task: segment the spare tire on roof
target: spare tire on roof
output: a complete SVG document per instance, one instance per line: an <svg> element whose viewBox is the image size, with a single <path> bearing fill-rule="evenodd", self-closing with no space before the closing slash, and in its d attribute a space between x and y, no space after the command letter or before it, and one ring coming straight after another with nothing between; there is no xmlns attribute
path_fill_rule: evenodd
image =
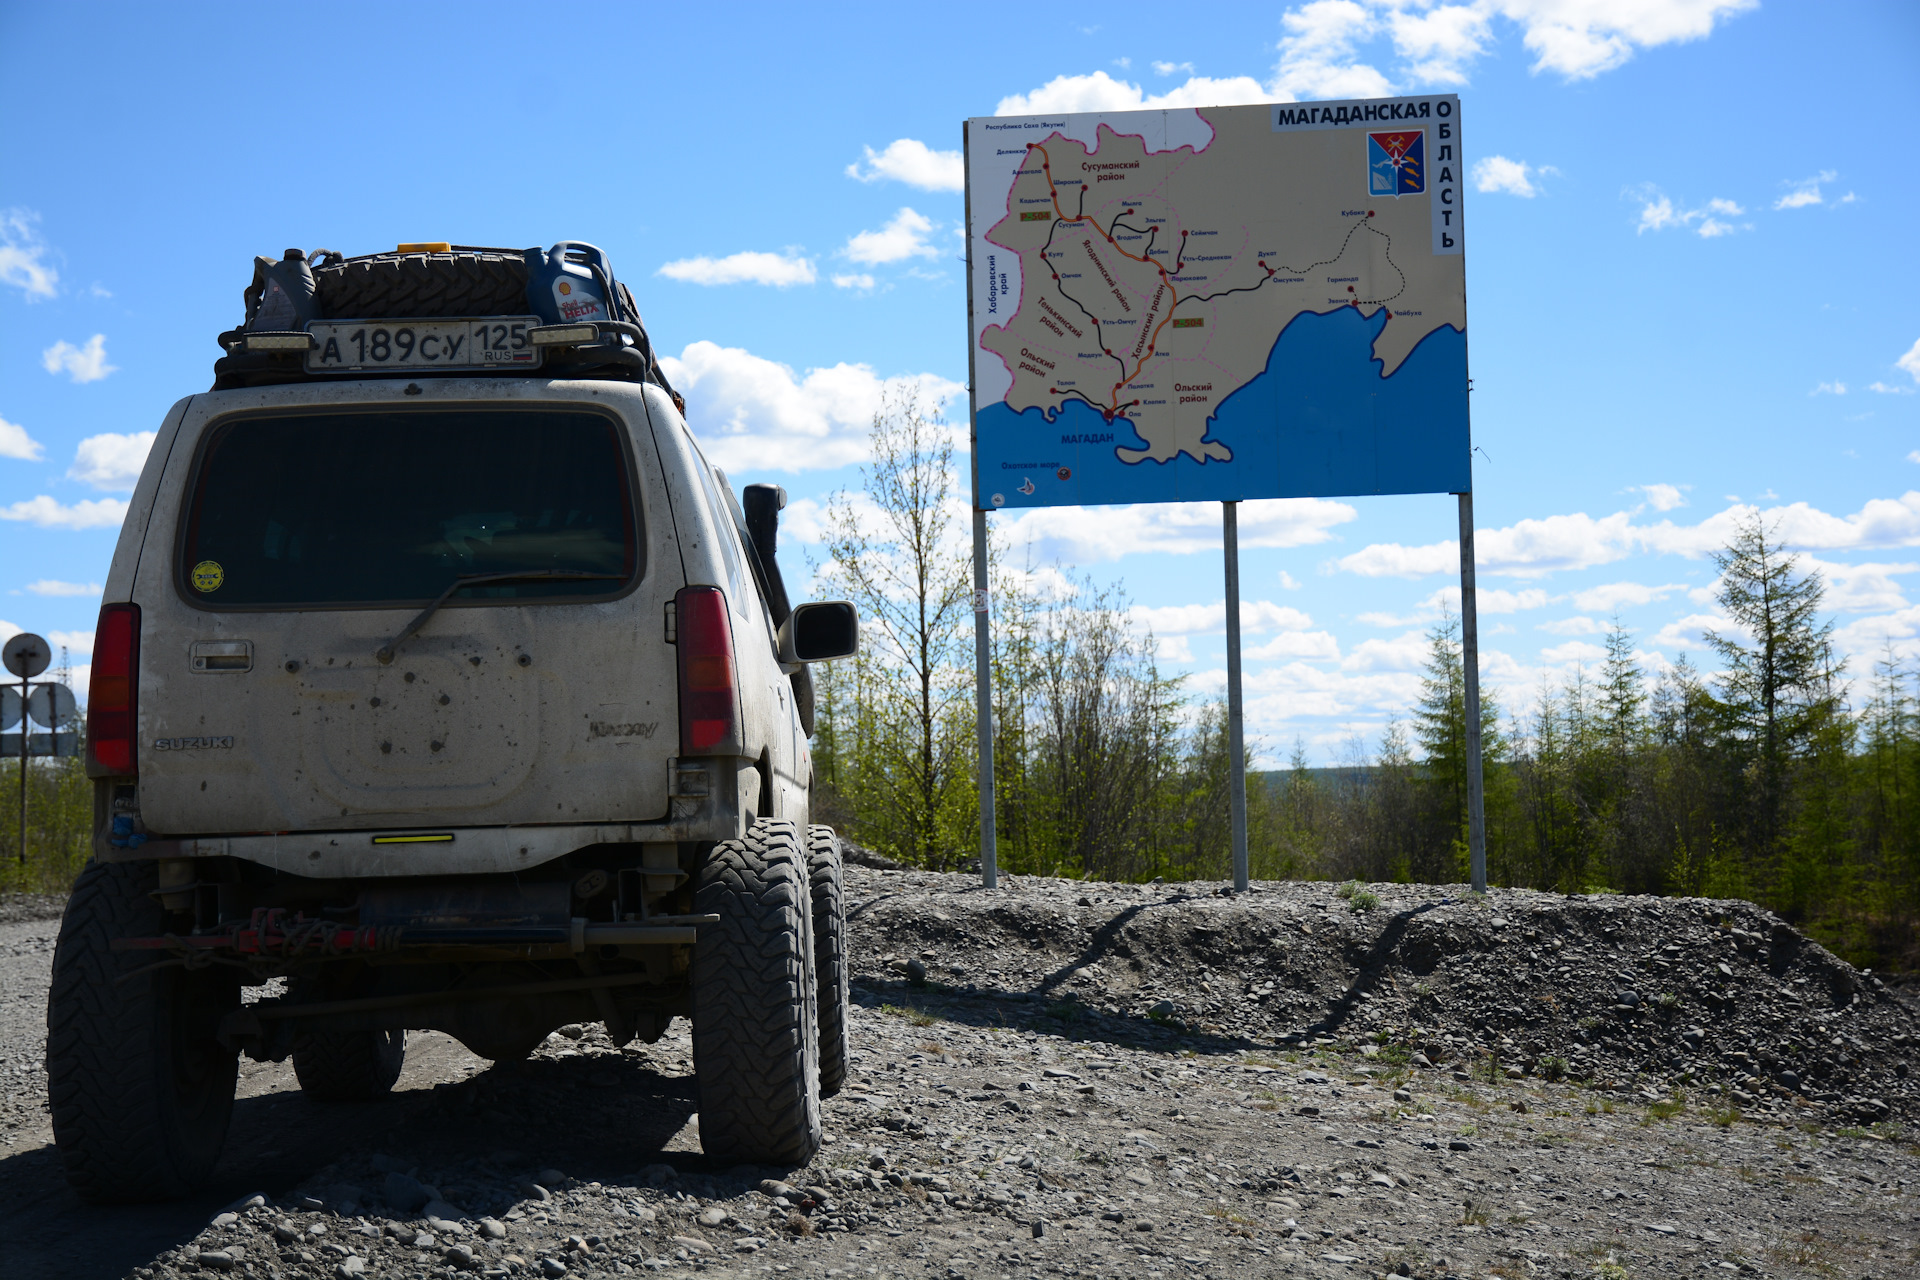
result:
<svg viewBox="0 0 1920 1280"><path fill-rule="evenodd" d="M472 251L395 253L328 262L312 269L322 315L336 319L425 318L528 315L526 264L517 250L480 250Z"/></svg>

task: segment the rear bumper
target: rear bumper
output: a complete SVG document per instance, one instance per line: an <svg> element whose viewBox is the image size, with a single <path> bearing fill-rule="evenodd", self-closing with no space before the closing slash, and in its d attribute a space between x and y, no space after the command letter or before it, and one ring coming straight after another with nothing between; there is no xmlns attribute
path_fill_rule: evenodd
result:
<svg viewBox="0 0 1920 1280"><path fill-rule="evenodd" d="M149 838L135 848L117 848L98 838L95 853L104 861L229 857L306 877L322 879L512 873L541 865L584 847L601 844L669 844L736 839L752 821L761 785L754 761L716 758L672 761L671 817L663 821L486 827L410 827L374 830Z"/></svg>

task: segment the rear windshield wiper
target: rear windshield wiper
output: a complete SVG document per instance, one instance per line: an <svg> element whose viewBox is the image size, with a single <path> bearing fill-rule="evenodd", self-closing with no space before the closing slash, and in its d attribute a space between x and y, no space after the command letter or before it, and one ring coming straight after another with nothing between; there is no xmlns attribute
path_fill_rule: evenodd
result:
<svg viewBox="0 0 1920 1280"><path fill-rule="evenodd" d="M423 610L398 634L376 651L375 657L383 665L393 661L398 646L411 637L457 592L471 586L516 582L607 580L624 580L627 575L568 570L530 570L459 575L443 593Z"/></svg>

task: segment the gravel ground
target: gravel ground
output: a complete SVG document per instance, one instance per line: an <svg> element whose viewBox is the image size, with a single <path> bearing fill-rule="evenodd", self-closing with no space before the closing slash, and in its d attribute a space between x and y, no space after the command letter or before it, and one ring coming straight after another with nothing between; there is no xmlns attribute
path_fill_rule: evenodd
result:
<svg viewBox="0 0 1920 1280"><path fill-rule="evenodd" d="M0 1068L11 1085L0 1135L0 1240L8 1277L240 1274L268 1277L675 1274L882 1277L1603 1277L1755 1275L1888 1280L1920 1273L1920 1148L1902 1135L1914 1101L1901 1067L1915 1028L1907 1006L1747 904L1372 888L1379 902L1359 912L1325 885L1264 886L1241 898L1200 886L1134 887L1023 879L992 895L960 877L850 870L856 963L855 1070L847 1091L826 1105L828 1144L806 1169L716 1168L701 1156L684 1024L654 1045L615 1050L594 1027L566 1029L525 1064L489 1066L438 1035L413 1035L400 1091L382 1105L320 1108L301 1099L286 1067L249 1064L220 1186L197 1203L136 1210L89 1210L65 1191L46 1143L39 1023L53 928L46 923L0 924Z"/></svg>

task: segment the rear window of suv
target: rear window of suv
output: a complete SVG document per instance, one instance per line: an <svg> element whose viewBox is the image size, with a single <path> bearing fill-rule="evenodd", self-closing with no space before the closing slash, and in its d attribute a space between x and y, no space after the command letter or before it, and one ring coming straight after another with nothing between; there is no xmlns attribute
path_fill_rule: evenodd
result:
<svg viewBox="0 0 1920 1280"><path fill-rule="evenodd" d="M222 423L208 435L198 460L178 556L179 586L188 599L207 607L367 607L429 603L466 575L552 572L552 580L480 584L460 589L449 603L604 598L622 593L641 572L644 550L638 535L628 460L618 424L601 412L512 408L253 415Z"/></svg>

